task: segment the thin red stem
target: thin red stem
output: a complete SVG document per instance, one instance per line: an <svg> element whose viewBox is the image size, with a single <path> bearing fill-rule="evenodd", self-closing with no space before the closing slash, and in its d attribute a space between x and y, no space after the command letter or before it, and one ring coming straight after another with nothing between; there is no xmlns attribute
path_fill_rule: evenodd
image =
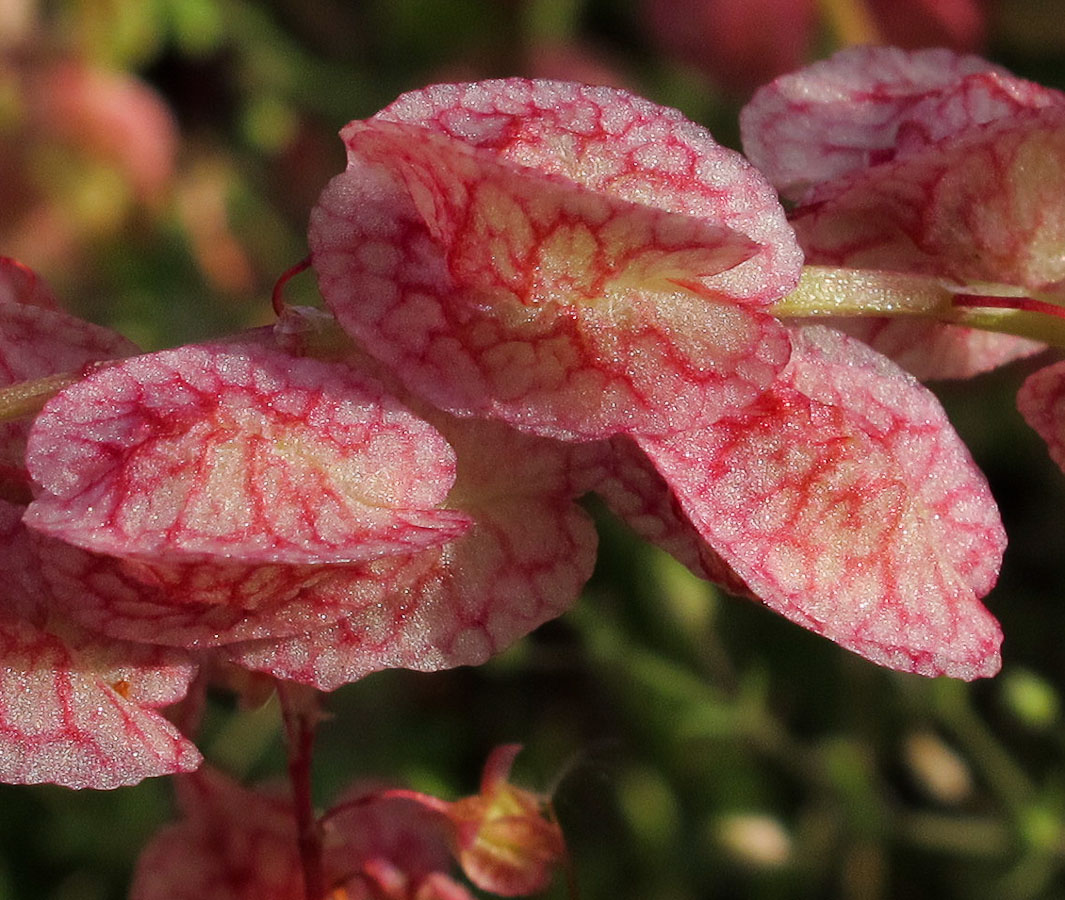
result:
<svg viewBox="0 0 1065 900"><path fill-rule="evenodd" d="M1065 308L1056 304L1027 297L989 296L974 294L958 294L952 298L952 305L967 308L985 308L1006 309L1039 313L1065 319Z"/></svg>
<svg viewBox="0 0 1065 900"><path fill-rule="evenodd" d="M308 256L281 274L275 283L272 293L272 306L275 313L279 318L283 315L285 307L283 292L286 285L292 278L311 267L311 260Z"/></svg>
<svg viewBox="0 0 1065 900"><path fill-rule="evenodd" d="M288 770L292 790L297 829L297 838L307 900L323 900L325 893L321 838L313 807L311 773L314 740L317 720L317 711L308 701L304 688L279 681L277 687L285 730L288 754Z"/></svg>

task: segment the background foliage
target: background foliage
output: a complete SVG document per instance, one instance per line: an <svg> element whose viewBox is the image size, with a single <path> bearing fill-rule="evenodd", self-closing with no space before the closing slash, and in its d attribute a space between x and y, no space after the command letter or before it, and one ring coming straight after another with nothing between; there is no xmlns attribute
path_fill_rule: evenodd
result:
<svg viewBox="0 0 1065 900"><path fill-rule="evenodd" d="M992 482L1012 540L1001 582L988 601L1007 632L1002 675L972 686L887 673L745 602L722 596L631 536L599 509L603 547L596 576L577 608L482 668L435 674L381 673L331 695L316 765L316 786L323 804L361 775L387 776L447 797L473 792L483 759L496 743L523 741L517 781L553 792L586 898L693 900L708 898L1046 898L1065 895L1065 641L1065 480L1014 410L1013 392L1040 360L939 390L955 423ZM717 58L700 58L652 26L656 3L627 0L0 0L0 250L38 268L79 314L116 327L148 349L170 346L270 321L269 290L278 275L305 255L305 222L319 190L344 164L337 128L426 83L517 74L614 83L680 108L734 146L737 111L759 75L799 53L804 60L891 30L873 15L882 4L828 0L804 5L810 41L775 45L771 24L751 13L745 22L763 38L720 30ZM123 897L137 851L170 812L168 785L160 781L111 793L76 793L53 787L0 789L0 899L101 900ZM1001 0L985 4L915 2L898 6L978 10L977 31L941 28L937 38L974 47L1026 77L1065 88L1065 2ZM214 699L202 745L209 759L237 776L272 777L283 769L276 707L239 709L224 694ZM729 7L724 0L658 3L694 18L699 7ZM312 279L304 275L290 287L293 302L316 302Z"/></svg>

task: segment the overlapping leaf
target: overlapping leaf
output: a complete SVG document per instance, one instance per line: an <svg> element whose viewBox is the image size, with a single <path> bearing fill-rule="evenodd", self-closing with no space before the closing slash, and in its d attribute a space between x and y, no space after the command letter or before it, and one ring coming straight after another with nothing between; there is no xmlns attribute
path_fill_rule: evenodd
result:
<svg viewBox="0 0 1065 900"><path fill-rule="evenodd" d="M155 709L183 698L195 668L184 655L159 648L101 641L50 615L46 604L47 592L21 520L22 508L0 501L0 547L10 568L0 586L0 780L9 783L55 783L73 787L111 788L138 782L143 778L194 770L201 760L198 751Z"/></svg>
<svg viewBox="0 0 1065 900"><path fill-rule="evenodd" d="M639 442L669 484L696 529L759 599L783 615L883 665L928 675L945 674L967 679L993 674L999 667L1000 629L978 600L995 581L1005 541L997 512L986 486L931 395L883 358L834 332L811 328L796 335L794 356L780 383L748 411L704 429L665 439L639 438Z"/></svg>
<svg viewBox="0 0 1065 900"><path fill-rule="evenodd" d="M352 123L342 132L349 151L349 169L327 188L312 218L310 241L322 291L343 326L393 369L410 389L455 414L496 416L522 428L558 438L596 438L620 432L664 433L714 418L757 397L787 360L787 339L777 324L759 310L795 284L799 256L771 192L754 170L679 115L618 91L516 80L432 88L405 96L372 120Z"/></svg>
<svg viewBox="0 0 1065 900"><path fill-rule="evenodd" d="M745 149L782 191L800 201L791 218L809 263L920 273L966 285L1001 284L1038 291L1065 278L1058 251L1065 221L1058 199L1065 95L1018 78L982 60L939 50L906 52L891 48L856 48L783 78L761 90L742 114ZM966 377L1041 349L1038 343L1007 335L988 335L951 325L868 319L834 323L901 363L920 378Z"/></svg>
<svg viewBox="0 0 1065 900"><path fill-rule="evenodd" d="M436 414L431 421L445 434L459 456L459 475L448 502L472 517L473 524L463 536L438 549L430 549L407 559L397 579L401 586L383 603L369 605L344 617L330 627L283 641L252 642L227 649L237 663L328 690L381 668L396 667L426 670L481 663L545 621L562 614L575 602L595 563L596 533L587 515L572 502L576 491L569 467L570 450L552 441L522 434L500 423L454 419Z"/></svg>

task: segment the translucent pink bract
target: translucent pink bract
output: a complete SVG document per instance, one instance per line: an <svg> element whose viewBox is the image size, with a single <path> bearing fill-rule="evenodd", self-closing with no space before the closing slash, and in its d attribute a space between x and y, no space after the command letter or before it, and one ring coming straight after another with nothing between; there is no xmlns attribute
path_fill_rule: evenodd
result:
<svg viewBox="0 0 1065 900"><path fill-rule="evenodd" d="M758 598L781 614L885 666L927 675L945 674L965 679L993 675L999 667L1000 628L978 600L994 584L1006 542L990 492L932 396L885 359L835 332L818 328L796 333L792 360L780 382L747 411L706 428L667 439L638 439L701 534Z"/></svg>
<svg viewBox="0 0 1065 900"><path fill-rule="evenodd" d="M760 89L742 111L740 119L745 154L787 198L804 201L823 197L824 187L843 177L940 141L967 128L1010 116L1023 109L1043 107L1065 99L1060 93L1018 78L979 57L957 54L945 49L907 51L891 47L860 47L842 51L830 58L780 78ZM812 187L813 197L805 196Z"/></svg>
<svg viewBox="0 0 1065 900"><path fill-rule="evenodd" d="M787 335L761 310L795 284L800 257L773 192L753 169L679 114L613 89L514 79L470 85L442 85L406 95L369 121L351 123L342 134L349 149L348 171L330 183L312 217L310 240L321 289L341 324L400 377L408 388L455 414L499 417L518 427L558 438L597 438L620 432L664 433L712 419L753 400L788 359Z"/></svg>
<svg viewBox="0 0 1065 900"><path fill-rule="evenodd" d="M800 201L790 217L809 263L918 273L966 285L997 284L1039 291L1065 278L1059 247L1065 234L1065 214L1059 201L1065 113L1065 95L1016 77L980 59L938 50L909 51L867 47L850 50L780 79L760 90L741 115L745 149L782 192ZM1041 345L1025 339L926 322L863 320L839 324L923 378L967 377L1038 350Z"/></svg>
<svg viewBox="0 0 1065 900"><path fill-rule="evenodd" d="M159 648L101 641L47 613L48 590L39 576L39 564L20 519L22 508L0 500L0 543L8 569L0 585L0 781L8 783L54 783L72 787L111 788L135 783L147 777L194 770L201 760L198 751L155 709L183 698L196 667L183 654Z"/></svg>
<svg viewBox="0 0 1065 900"><path fill-rule="evenodd" d="M371 382L345 367L291 357L251 345L242 347L189 347L138 358L93 375L53 399L35 422L26 457L31 474L44 491L26 514L31 527L91 550L129 558L178 562L224 560L270 564L356 563L444 542L466 528L462 514L434 508L445 499L454 478L454 455L445 441Z"/></svg>
<svg viewBox="0 0 1065 900"><path fill-rule="evenodd" d="M459 473L449 501L472 517L473 524L463 536L438 549L430 549L402 561L393 576L396 587L385 602L354 609L330 627L281 641L259 641L230 647L227 651L238 664L329 690L382 668L399 667L430 671L460 665L480 664L547 620L562 614L576 601L594 566L597 537L592 521L572 500L579 491L571 480L568 448L553 441L519 433L500 423L455 419L437 414L432 419L458 453Z"/></svg>

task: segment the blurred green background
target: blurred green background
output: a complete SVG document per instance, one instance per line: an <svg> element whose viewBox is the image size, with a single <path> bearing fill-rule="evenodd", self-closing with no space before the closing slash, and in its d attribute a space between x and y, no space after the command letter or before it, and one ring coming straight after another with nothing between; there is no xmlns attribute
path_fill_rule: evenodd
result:
<svg viewBox="0 0 1065 900"><path fill-rule="evenodd" d="M1000 584L988 601L1007 632L1002 675L973 686L888 673L745 602L723 596L632 536L600 510L602 548L598 570L579 606L482 668L434 674L384 672L332 694L316 760L316 789L323 806L354 778L384 775L449 798L474 791L484 757L499 742L525 743L515 776L524 786L552 793L572 849L583 898L699 900L706 898L1052 898L1065 896L1065 603L1065 480L1014 410L1015 388L1043 359L937 390L999 497L1011 542ZM0 0L0 250L40 270L76 312L119 329L148 349L169 346L271 321L269 293L275 278L305 255L305 221L321 187L344 166L338 127L376 111L402 91L438 81L521 75L612 83L677 107L735 146L737 111L758 81L855 40L902 40L978 50L1026 77L1065 88L1065 3L1024 0L729 2L722 0L82 0ZM99 900L124 897L138 849L170 814L169 786L159 780L109 794L51 788L0 788L0 899ZM245 711L221 694L212 701L202 747L215 764L241 777L268 777L284 769L275 704ZM288 289L294 302L315 302L313 279L304 275Z"/></svg>

